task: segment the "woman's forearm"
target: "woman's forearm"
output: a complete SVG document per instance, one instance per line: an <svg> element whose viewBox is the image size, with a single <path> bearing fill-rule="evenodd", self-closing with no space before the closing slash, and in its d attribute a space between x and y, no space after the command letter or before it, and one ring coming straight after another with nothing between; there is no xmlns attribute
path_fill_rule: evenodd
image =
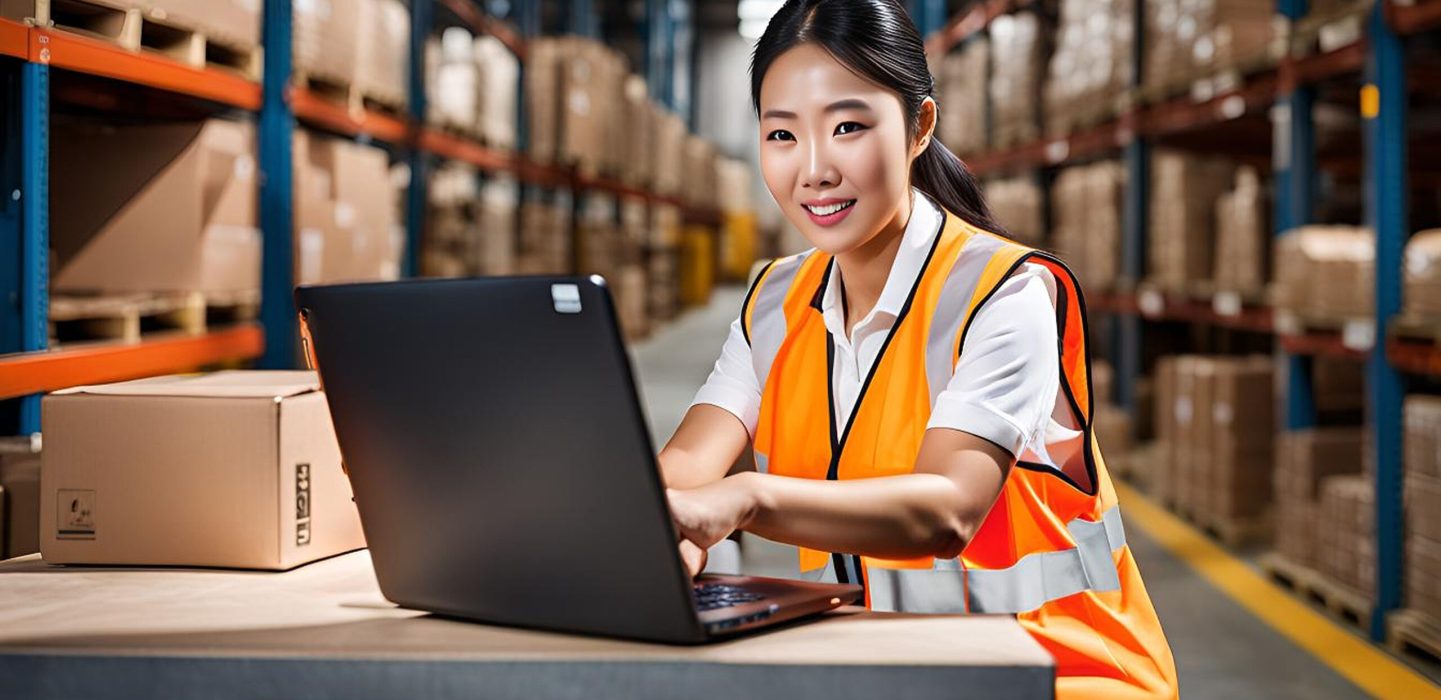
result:
<svg viewBox="0 0 1441 700"><path fill-rule="evenodd" d="M979 497L965 493L960 484L942 474L920 473L844 481L822 481L747 472L728 478L742 480L736 487L745 492L749 509L741 528L766 538L814 549L896 559L930 556L949 558L959 556L988 510L995 492Z"/></svg>

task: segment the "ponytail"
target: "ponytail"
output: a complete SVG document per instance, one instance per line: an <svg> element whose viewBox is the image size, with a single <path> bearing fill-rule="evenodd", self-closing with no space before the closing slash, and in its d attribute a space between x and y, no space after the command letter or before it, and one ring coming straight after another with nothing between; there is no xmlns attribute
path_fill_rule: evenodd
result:
<svg viewBox="0 0 1441 700"><path fill-rule="evenodd" d="M942 144L939 139L932 136L928 146L912 163L911 182L913 186L932 197L944 208L977 228L1000 235L1006 235L1005 230L993 217L983 195L980 185L961 159Z"/></svg>

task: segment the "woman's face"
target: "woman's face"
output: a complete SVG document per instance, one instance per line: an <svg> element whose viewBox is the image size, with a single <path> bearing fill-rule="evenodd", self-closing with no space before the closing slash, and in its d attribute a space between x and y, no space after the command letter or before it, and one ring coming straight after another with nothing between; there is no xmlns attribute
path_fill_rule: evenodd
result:
<svg viewBox="0 0 1441 700"><path fill-rule="evenodd" d="M763 78L760 93L760 164L765 183L787 217L816 248L834 255L852 251L869 242L891 222L909 214L909 176L912 159L924 150L925 139L908 140L902 103L898 95L858 76L816 44L801 44L786 51L773 62ZM934 116L929 100L922 121Z"/></svg>

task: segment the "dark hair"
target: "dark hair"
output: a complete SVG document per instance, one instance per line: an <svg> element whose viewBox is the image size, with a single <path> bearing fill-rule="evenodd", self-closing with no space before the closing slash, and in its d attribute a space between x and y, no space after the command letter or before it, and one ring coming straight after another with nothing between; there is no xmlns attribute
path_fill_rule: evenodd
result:
<svg viewBox="0 0 1441 700"><path fill-rule="evenodd" d="M920 107L926 97L933 97L934 87L920 33L898 0L787 0L770 21L754 50L751 63L751 90L757 118L762 80L773 61L790 48L807 43L814 43L861 76L899 94L907 122L907 136L913 138L918 131ZM933 135L925 151L912 163L911 184L935 199L940 205L978 228L999 234L1005 231L993 218L978 183L963 162Z"/></svg>

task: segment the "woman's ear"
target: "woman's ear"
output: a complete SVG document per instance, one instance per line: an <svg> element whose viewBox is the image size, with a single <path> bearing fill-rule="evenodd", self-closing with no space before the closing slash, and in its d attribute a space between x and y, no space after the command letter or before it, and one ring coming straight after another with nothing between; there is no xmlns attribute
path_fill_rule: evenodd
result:
<svg viewBox="0 0 1441 700"><path fill-rule="evenodd" d="M920 156L929 146L931 141L934 137L934 131L938 121L938 105L932 97L926 96L919 107L917 132L911 155L913 159Z"/></svg>

